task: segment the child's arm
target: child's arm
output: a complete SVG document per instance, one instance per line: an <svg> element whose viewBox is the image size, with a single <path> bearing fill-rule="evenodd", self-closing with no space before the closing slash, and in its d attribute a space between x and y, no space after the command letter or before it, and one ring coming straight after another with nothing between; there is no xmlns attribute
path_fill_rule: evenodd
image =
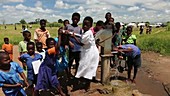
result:
<svg viewBox="0 0 170 96"><path fill-rule="evenodd" d="M2 87L22 87L22 84L20 83L16 83L18 84L3 84Z"/></svg>
<svg viewBox="0 0 170 96"><path fill-rule="evenodd" d="M82 46L85 45L79 40L78 39L74 34L73 32L73 36L78 43Z"/></svg>
<svg viewBox="0 0 170 96"><path fill-rule="evenodd" d="M24 82L26 85L26 87L29 87L29 84L24 73L24 72L20 73L19 73L22 78L23 78Z"/></svg>

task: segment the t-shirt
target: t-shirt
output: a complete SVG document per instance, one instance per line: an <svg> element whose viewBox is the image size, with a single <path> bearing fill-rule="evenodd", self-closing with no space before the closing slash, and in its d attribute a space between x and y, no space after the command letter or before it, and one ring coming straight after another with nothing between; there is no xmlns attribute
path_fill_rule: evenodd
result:
<svg viewBox="0 0 170 96"><path fill-rule="evenodd" d="M42 60L43 57L41 57L43 56L37 53L34 54L34 58L32 58L29 54L25 53L26 54L22 54L20 57L21 60L26 62L27 68L27 78L30 80L34 80L34 73L32 63L33 61Z"/></svg>
<svg viewBox="0 0 170 96"><path fill-rule="evenodd" d="M35 30L34 35L34 39L38 40L39 43L40 41L43 45L43 48L47 48L46 43L46 39L50 37L51 37L49 31L47 30L44 31L39 28Z"/></svg>
<svg viewBox="0 0 170 96"><path fill-rule="evenodd" d="M27 43L29 42L25 41L20 41L19 44L19 52L26 53L27 51ZM30 40L30 42L35 42L32 40Z"/></svg>
<svg viewBox="0 0 170 96"><path fill-rule="evenodd" d="M4 72L0 70L0 87L2 87L2 89L5 95L8 96L18 96L16 95L19 90L24 96L26 96L25 92L24 92L23 88L19 87L15 88L8 88L10 87L6 88L8 87L4 88L3 85L6 84L13 84L22 83L20 78L18 74L16 73L22 73L23 71L23 70L19 65L18 63L14 62L10 62L11 66L9 72Z"/></svg>
<svg viewBox="0 0 170 96"><path fill-rule="evenodd" d="M134 51L125 53L126 56L131 56L133 58L137 57L136 56L141 54L141 52L139 48L133 44L124 44L126 45L122 45L120 46L124 49L127 49L132 48L132 50Z"/></svg>
<svg viewBox="0 0 170 96"><path fill-rule="evenodd" d="M3 44L2 46L2 50L4 50L9 53L10 52L14 51L13 50L13 45L11 44ZM13 53L12 53L10 54L9 54L11 61L13 58Z"/></svg>
<svg viewBox="0 0 170 96"><path fill-rule="evenodd" d="M137 38L135 37L137 36L132 34L130 37L126 37L127 39L128 40L124 43L129 44L134 44L134 42Z"/></svg>
<svg viewBox="0 0 170 96"><path fill-rule="evenodd" d="M70 37L69 40L74 44L74 48L70 48L71 51L74 52L80 51L81 47L79 43L76 41L74 37ZM68 30L75 33L79 34L83 33L80 31L82 31L80 27L79 26L75 27L71 26L73 25L68 24L66 28ZM80 41L81 41L81 37L77 37Z"/></svg>

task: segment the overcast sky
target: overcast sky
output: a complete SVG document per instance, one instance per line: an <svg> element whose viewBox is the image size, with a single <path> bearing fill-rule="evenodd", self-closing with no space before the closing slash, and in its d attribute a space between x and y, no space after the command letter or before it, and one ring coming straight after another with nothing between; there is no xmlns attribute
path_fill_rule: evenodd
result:
<svg viewBox="0 0 170 96"><path fill-rule="evenodd" d="M67 19L71 20L70 19L73 12L79 12L81 15L81 22L85 16L90 16L95 20L93 21L101 20L105 21L104 17L106 12L111 12L113 17L115 18L115 22L140 22L144 21L155 22L165 22L170 21L170 0L0 0L0 23L1 25L4 20L6 24L11 23L18 23L21 19L25 19L27 23L28 22L33 21L38 18L42 19L46 19L50 22L55 22L59 20L57 19L63 19L61 20Z"/></svg>

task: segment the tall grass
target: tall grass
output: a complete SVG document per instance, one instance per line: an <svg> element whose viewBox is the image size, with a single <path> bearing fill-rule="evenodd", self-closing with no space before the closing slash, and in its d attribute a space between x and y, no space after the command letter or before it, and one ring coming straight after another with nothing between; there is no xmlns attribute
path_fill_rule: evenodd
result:
<svg viewBox="0 0 170 96"><path fill-rule="evenodd" d="M135 29L134 32L135 35L136 33L137 37L137 47L138 45L140 49L143 50L148 51L152 51L160 53L164 55L170 55L170 31L168 31L166 27L164 28L153 28L152 32L151 34L147 34L145 33L141 35L140 36L138 30Z"/></svg>

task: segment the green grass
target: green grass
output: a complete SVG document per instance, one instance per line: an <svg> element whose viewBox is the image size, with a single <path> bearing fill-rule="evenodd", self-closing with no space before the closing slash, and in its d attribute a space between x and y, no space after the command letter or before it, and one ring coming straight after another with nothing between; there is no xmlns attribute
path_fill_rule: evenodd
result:
<svg viewBox="0 0 170 96"><path fill-rule="evenodd" d="M152 51L160 53L164 55L170 55L170 42L169 44L170 38L170 31L168 31L166 27L162 28L153 28L152 33L150 34L146 34L144 31L144 34L140 35L139 34L139 30L135 29L133 33L137 35L137 47L138 45L140 49L146 51Z"/></svg>
<svg viewBox="0 0 170 96"><path fill-rule="evenodd" d="M8 37L10 39L10 43L14 45L18 45L18 44L22 39L23 41L23 37L21 31L22 33L21 25L17 25L17 30L14 29L14 25L7 25L7 29L5 29L3 25L0 25L0 46L2 46L3 42L4 44L3 39L4 37ZM48 29L51 35L51 37L54 37L52 38L59 36L57 35L58 31L58 27L54 27L50 28L51 27L46 27L46 29ZM32 35L31 39L32 38L33 41L33 34L36 28L40 27L38 26L40 25L36 24L32 26L32 29L28 28L29 32L30 31Z"/></svg>

